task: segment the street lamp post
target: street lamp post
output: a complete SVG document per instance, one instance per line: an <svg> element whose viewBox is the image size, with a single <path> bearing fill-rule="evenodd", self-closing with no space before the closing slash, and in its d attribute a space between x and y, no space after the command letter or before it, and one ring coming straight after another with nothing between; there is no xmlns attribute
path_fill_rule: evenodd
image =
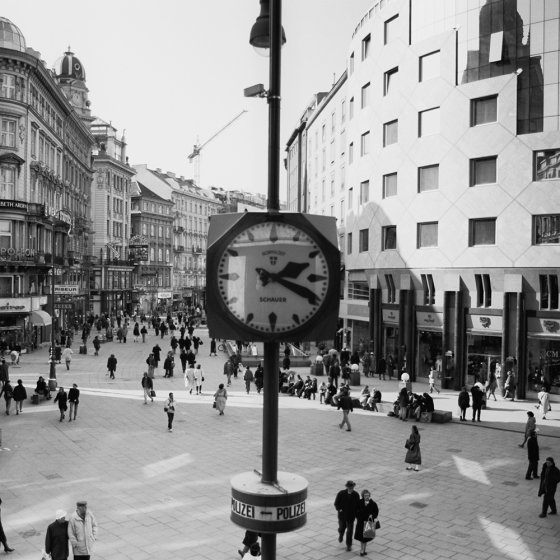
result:
<svg viewBox="0 0 560 560"><path fill-rule="evenodd" d="M55 341L55 227L53 222L51 245L51 260L52 264L51 271L51 342L50 363L49 380L51 379L56 380Z"/></svg>

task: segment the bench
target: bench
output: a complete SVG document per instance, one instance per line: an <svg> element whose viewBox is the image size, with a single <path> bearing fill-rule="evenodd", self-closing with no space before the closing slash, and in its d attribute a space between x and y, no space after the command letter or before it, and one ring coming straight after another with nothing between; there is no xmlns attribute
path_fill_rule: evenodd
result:
<svg viewBox="0 0 560 560"><path fill-rule="evenodd" d="M451 422L452 418L452 414L450 411L434 410L432 414L432 422L435 423L442 423Z"/></svg>

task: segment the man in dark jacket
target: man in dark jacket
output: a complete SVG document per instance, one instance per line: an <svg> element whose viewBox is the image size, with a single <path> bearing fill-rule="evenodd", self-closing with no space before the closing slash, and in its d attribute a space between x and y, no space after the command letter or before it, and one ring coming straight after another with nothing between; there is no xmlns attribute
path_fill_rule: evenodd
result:
<svg viewBox="0 0 560 560"><path fill-rule="evenodd" d="M68 392L69 412L69 422L76 419L79 401L80 392L76 383L74 383L72 387Z"/></svg>
<svg viewBox="0 0 560 560"><path fill-rule="evenodd" d="M527 440L527 447L529 464L526 475L525 479L530 480L533 478L538 479L539 447L535 429L529 432L529 437Z"/></svg>
<svg viewBox="0 0 560 560"><path fill-rule="evenodd" d="M353 528L357 507L360 501L359 493L354 490L355 484L352 480L348 480L344 490L339 491L335 499L334 506L338 513L338 542L342 543L346 531L346 548L349 552L352 548Z"/></svg>
<svg viewBox="0 0 560 560"><path fill-rule="evenodd" d="M54 400L54 403L58 403L60 414L60 422L62 422L65 416L65 413L67 409L67 400L68 396L63 387L59 387L59 390Z"/></svg>
<svg viewBox="0 0 560 560"><path fill-rule="evenodd" d="M117 358L113 355L115 354L111 354L107 362L107 368L109 372L110 378L111 379L115 379L115 374L117 363Z"/></svg>
<svg viewBox="0 0 560 560"><path fill-rule="evenodd" d="M56 510L56 520L48 526L45 539L45 552L51 555L52 560L67 560L69 555L68 522L66 519L66 512L63 510Z"/></svg>
<svg viewBox="0 0 560 560"><path fill-rule="evenodd" d="M471 389L472 401L472 422L475 422L475 418L480 423L480 417L483 401L483 394L479 386L475 384Z"/></svg>
<svg viewBox="0 0 560 560"><path fill-rule="evenodd" d="M542 469L538 496L543 496L542 511L539 517L543 518L547 516L548 507L550 507L551 514L556 515L557 511L556 503L554 498L558 483L560 482L560 470L555 465L553 457L547 457Z"/></svg>
<svg viewBox="0 0 560 560"><path fill-rule="evenodd" d="M348 416L349 412L353 411L353 404L352 399L347 388L345 388L342 395L339 399L337 409L338 410L342 409L343 415L342 421L339 425L340 429L342 429L345 423L347 426L347 431L351 431L351 427Z"/></svg>

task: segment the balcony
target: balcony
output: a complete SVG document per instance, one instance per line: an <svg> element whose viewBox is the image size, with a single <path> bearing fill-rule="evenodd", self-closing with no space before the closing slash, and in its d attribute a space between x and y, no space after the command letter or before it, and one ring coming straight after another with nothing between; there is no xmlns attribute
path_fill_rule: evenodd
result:
<svg viewBox="0 0 560 560"><path fill-rule="evenodd" d="M185 252L185 247L181 245L177 246L176 246L173 248L174 252L178 253L182 253Z"/></svg>
<svg viewBox="0 0 560 560"><path fill-rule="evenodd" d="M202 254L202 248L200 247L193 247L192 249L192 253L195 254Z"/></svg>
<svg viewBox="0 0 560 560"><path fill-rule="evenodd" d="M177 226L173 228L174 233L183 233L185 231L183 226Z"/></svg>

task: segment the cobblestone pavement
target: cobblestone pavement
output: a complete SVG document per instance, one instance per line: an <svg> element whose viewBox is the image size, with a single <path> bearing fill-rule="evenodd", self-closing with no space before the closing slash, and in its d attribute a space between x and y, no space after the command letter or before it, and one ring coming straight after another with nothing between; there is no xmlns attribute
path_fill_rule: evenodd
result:
<svg viewBox="0 0 560 560"><path fill-rule="evenodd" d="M57 366L58 382L66 388L76 381L82 393L77 422L59 422L58 410L51 400L34 406L26 402L22 415L1 416L0 495L3 499L2 519L14 559L38 560L46 528L59 507L71 512L77 499L86 499L99 524L99 538L91 560L198 559L216 560L237 558L244 530L230 522L230 478L239 473L262 468L262 397L254 391L246 396L242 379L233 380L225 416L218 416L211 406L213 393L221 381L224 356L210 357L207 332L200 332L204 342L199 355L206 379L202 396L187 393L180 373L171 379L162 379L161 367L155 380L156 402L144 405L140 383L148 352L156 338L149 335L147 343L103 344L99 357L79 355L77 341L71 370ZM281 395L279 406L279 470L296 473L308 479L307 524L297 531L277 536L277 558L292 560L348 559L358 557L359 543L349 553L337 540L337 522L332 500L348 478L357 481L357 491L368 487L379 506L382 527L368 549L369 558L405 559L557 560L560 543L560 517L539 518L538 481L525 481L526 451L519 448L527 412L535 403L498 400L482 413L482 423L456 422L457 393L444 391L434 398L437 409L451 410L456 418L449 424L419 424L423 462L420 473L405 471L404 444L412 425L380 414L356 410L351 416L352 432L339 431L340 412L318 403ZM547 421L538 419L541 460L550 455L560 464L560 405L555 403ZM21 378L31 394L39 374L48 376L47 353L45 349L23 356L20 368L9 368L12 381ZM162 401L171 389L179 400L173 433L168 433ZM394 400L397 388L395 381L361 380L381 388L384 402ZM115 381L106 376L106 360L112 351L119 358ZM427 388L420 383L413 386L415 391ZM168 350L168 337L159 345Z"/></svg>

